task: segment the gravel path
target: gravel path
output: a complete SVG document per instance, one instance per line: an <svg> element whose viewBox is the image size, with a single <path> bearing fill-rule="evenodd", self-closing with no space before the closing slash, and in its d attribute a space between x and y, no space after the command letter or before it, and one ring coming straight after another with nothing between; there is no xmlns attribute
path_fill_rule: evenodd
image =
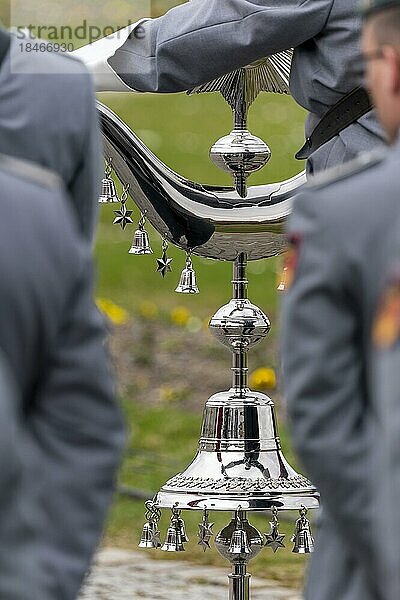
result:
<svg viewBox="0 0 400 600"><path fill-rule="evenodd" d="M229 566L226 570L214 567L208 567L192 565L178 561L153 560L145 552L140 553L115 549L104 549L97 556L96 560L79 600L136 600L140 599L163 600L202 600L206 598L213 600L227 600L228 595L227 576ZM252 600L301 600L299 595L292 591L284 589L269 581L253 577L252 582Z"/></svg>

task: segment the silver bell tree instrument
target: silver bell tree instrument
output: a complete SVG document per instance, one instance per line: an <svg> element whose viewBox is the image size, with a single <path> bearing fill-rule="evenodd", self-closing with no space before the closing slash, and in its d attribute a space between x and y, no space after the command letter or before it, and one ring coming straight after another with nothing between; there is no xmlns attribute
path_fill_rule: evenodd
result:
<svg viewBox="0 0 400 600"><path fill-rule="evenodd" d="M164 277L171 269L171 260L167 254L168 244L173 244L186 252L186 262L176 292L197 294L198 290L192 259L194 255L233 262L233 299L217 311L209 325L212 335L230 351L232 358L232 384L228 390L214 394L206 403L197 452L188 467L168 480L152 500L146 503L146 520L139 546L173 552L183 552L188 541L183 516L184 511L199 511L203 518L199 524L198 542L206 552L214 535L209 515L213 511L232 513L231 521L215 537L216 550L231 563L232 571L229 577L229 600L250 600L250 576L247 571L248 562L266 547L274 552L284 547L284 536L279 532L278 511L294 510L299 513L293 538L295 553L310 553L313 549L313 539L306 511L319 507L319 495L313 484L291 467L281 449L273 400L263 394L252 391L248 385L248 352L268 335L271 325L267 314L248 300L247 261L272 257L284 252L286 245L284 225L292 209L293 198L305 181L305 173L277 183L247 187L247 180L251 173L263 167L271 156L268 146L249 132L246 125L248 109L261 91L287 93L291 50L254 64L191 91L195 93L220 91L233 111L234 129L211 147L210 157L216 164L233 175L234 187L205 185L188 180L172 170L154 155L126 124L105 105L98 103L106 155L126 192L115 220L122 226L128 224L131 214L127 214L125 197L128 192L142 214L130 253L139 254L149 253L148 239L144 229L145 218L163 238L162 257L157 260L157 269ZM270 514L270 532L264 535L249 523L248 513L266 511ZM158 528L160 510L171 510L170 522L163 545Z"/></svg>

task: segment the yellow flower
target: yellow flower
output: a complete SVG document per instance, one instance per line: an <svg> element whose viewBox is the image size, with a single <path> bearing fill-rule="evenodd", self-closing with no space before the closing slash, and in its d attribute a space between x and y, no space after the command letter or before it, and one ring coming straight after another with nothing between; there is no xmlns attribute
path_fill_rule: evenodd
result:
<svg viewBox="0 0 400 600"><path fill-rule="evenodd" d="M170 387L162 387L160 390L161 400L166 403L170 403L174 401L175 399L175 392L174 388Z"/></svg>
<svg viewBox="0 0 400 600"><path fill-rule="evenodd" d="M128 321L129 315L127 311L109 299L101 298L96 299L96 303L100 311L102 311L109 320L115 325L123 325Z"/></svg>
<svg viewBox="0 0 400 600"><path fill-rule="evenodd" d="M275 389L276 385L276 374L273 368L263 367L257 369L251 373L249 382L252 389L258 390L262 390Z"/></svg>
<svg viewBox="0 0 400 600"><path fill-rule="evenodd" d="M171 321L177 325L181 326L185 326L188 322L191 316L189 310L184 307L176 307L171 311L170 315Z"/></svg>
<svg viewBox="0 0 400 600"><path fill-rule="evenodd" d="M155 319L157 318L159 313L158 308L156 304L150 301L143 301L139 306L138 310L140 315L141 316L145 319Z"/></svg>

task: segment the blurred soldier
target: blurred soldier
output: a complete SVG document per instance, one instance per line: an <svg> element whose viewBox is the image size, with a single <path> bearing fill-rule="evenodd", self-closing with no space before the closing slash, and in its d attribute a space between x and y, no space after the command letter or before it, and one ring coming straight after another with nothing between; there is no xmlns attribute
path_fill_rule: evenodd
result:
<svg viewBox="0 0 400 600"><path fill-rule="evenodd" d="M318 176L296 203L289 227L290 254L287 263L291 285L284 300L283 321L283 362L285 385L295 445L309 474L322 492L323 510L316 552L311 563L305 596L307 600L392 600L400 598L400 533L398 522L396 489L400 489L398 449L391 456L388 451L398 448L400 430L398 392L395 379L400 371L400 364L394 367L395 355L390 357L385 369L393 367L395 371L388 385L393 396L389 402L388 393L375 393L379 386L370 379L376 368L375 348L371 343L372 327L378 340L396 340L400 327L400 304L393 303L388 280L389 248L400 256L399 226L400 222L400 182L398 174L400 159L400 0L370 0L365 7L366 19L363 36L363 59L376 108L392 148L380 156L376 154L357 159L353 163Z"/></svg>
<svg viewBox="0 0 400 600"><path fill-rule="evenodd" d="M15 501L4 510L9 493L15 495L12 487L3 486L0 501L1 515L7 525L0 528L0 597L9 600L75 600L102 530L102 525L110 500L124 436L120 414L115 401L115 391L104 341L104 320L93 303L92 294L90 249L77 230L72 209L59 177L31 163L0 155L0 187L2 218L0 222L0 349L6 357L19 387L18 409L24 433L17 441L22 472ZM0 478L5 477L2 466Z"/></svg>
<svg viewBox="0 0 400 600"><path fill-rule="evenodd" d="M357 15L358 0L193 0L172 9L157 19L143 20L76 52L93 72L97 91L121 91L130 89L143 92L176 92L189 89L264 57L292 47L295 48L290 81L291 92L296 101L310 112L306 124L306 135L308 142L299 154L300 158L308 158L308 171L314 172L348 161L360 153L382 144L382 134L370 109L368 98L349 75L346 68L348 62L359 50L361 20Z"/></svg>
<svg viewBox="0 0 400 600"><path fill-rule="evenodd" d="M91 81L84 66L70 55L30 51L26 48L31 39L18 39L0 27L0 151L13 156L33 161L54 171L62 178L74 207L79 228L86 239L91 239L95 228L101 171L101 160L96 113Z"/></svg>
<svg viewBox="0 0 400 600"><path fill-rule="evenodd" d="M24 500L20 493L23 480L23 450L25 439L21 413L20 396L16 383L6 358L0 350L0 425L1 429L0 442L0 529L2 533L2 540L0 544L0 596L14 599L23 597L18 589L23 572L28 574L29 579L32 575L32 567L36 568L29 537L29 530L25 525L32 517L29 506L23 506Z"/></svg>
<svg viewBox="0 0 400 600"><path fill-rule="evenodd" d="M374 472L374 492L376 511L374 517L374 528L373 532L379 541L378 554L376 563L379 579L384 582L390 582L389 589L393 598L400 598L400 530L398 512L398 501L400 489L400 424L399 419L400 391L400 218L394 228L395 234L388 239L384 274L385 278L374 317L372 332L372 346L370 376L371 380L371 394L374 399L375 417L375 442L376 464Z"/></svg>

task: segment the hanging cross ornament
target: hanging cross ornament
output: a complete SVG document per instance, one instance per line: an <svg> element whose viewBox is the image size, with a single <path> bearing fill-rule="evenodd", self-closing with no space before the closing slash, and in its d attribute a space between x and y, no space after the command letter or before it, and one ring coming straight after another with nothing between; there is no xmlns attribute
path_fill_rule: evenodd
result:
<svg viewBox="0 0 400 600"><path fill-rule="evenodd" d="M211 538L214 534L212 530L214 523L209 523L209 517L208 512L206 508L204 508L203 520L198 526L199 529L198 534L199 542L198 540L198 545L201 545L204 551L211 548L209 543Z"/></svg>
<svg viewBox="0 0 400 600"><path fill-rule="evenodd" d="M121 198L121 205L120 209L113 211L116 216L114 219L113 224L119 224L122 230L124 230L127 224L132 224L134 220L130 217L133 213L133 210L127 210L126 206L126 202L128 198L128 193L130 185L128 184L124 186Z"/></svg>
<svg viewBox="0 0 400 600"><path fill-rule="evenodd" d="M271 56L261 59L249 65L202 85L193 88L188 94L211 92L219 91L232 109L234 118L234 129L227 135L218 140L211 149L210 157L216 166L232 174L238 194L243 198L247 196L247 179L250 174L263 168L271 156L271 152L267 144L257 137L251 134L247 128L247 112L261 91L268 92L289 94L289 79L293 50L287 50Z"/></svg>
<svg viewBox="0 0 400 600"><path fill-rule="evenodd" d="M271 548L275 554L279 548L285 548L283 541L285 537L285 534L280 534L279 529L279 524L277 516L278 512L277 508L274 506L272 509L272 521L270 521L271 530L269 534L265 534L266 538L265 546Z"/></svg>
<svg viewBox="0 0 400 600"><path fill-rule="evenodd" d="M170 266L172 262L172 259L167 256L168 243L166 239L164 238L162 246L163 253L161 258L157 259L157 272L160 272L163 278L164 278L167 272L171 272L172 270L171 266Z"/></svg>

